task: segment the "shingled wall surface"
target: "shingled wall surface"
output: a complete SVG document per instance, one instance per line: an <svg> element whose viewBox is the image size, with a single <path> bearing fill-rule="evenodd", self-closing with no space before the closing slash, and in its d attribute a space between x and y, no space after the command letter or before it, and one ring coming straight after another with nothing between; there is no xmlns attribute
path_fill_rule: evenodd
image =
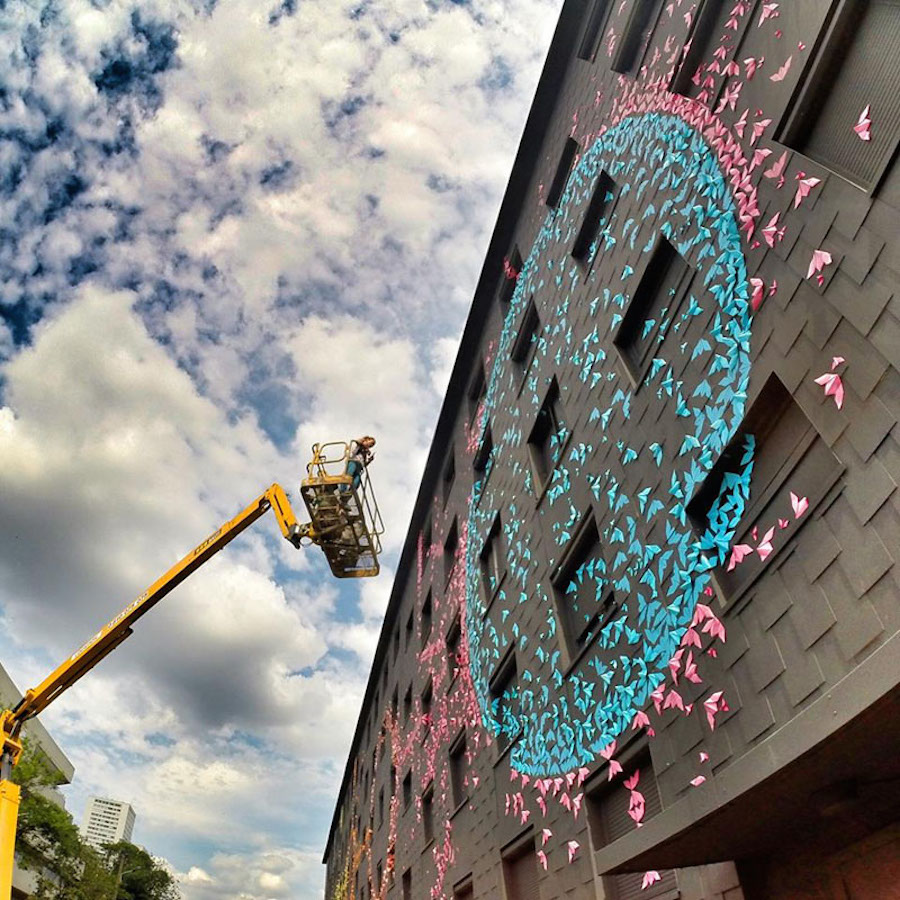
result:
<svg viewBox="0 0 900 900"><path fill-rule="evenodd" d="M797 131L805 97L847 9L862 22L863 4L800 0L789 3L633 0L584 3L569 0L542 82L545 114L531 119L482 277L397 578L326 852L329 897L624 897L635 886L610 871L651 870L654 848L740 798L823 745L839 746L838 732L897 687L886 658L897 653L900 537L900 211L900 167L885 161L876 182L861 187L798 151L813 119ZM718 849L691 848L687 866L650 882L639 896L734 899L769 889L741 884L725 840ZM628 310L648 284L661 234L679 252L694 278L679 307L639 319L636 343L652 342L644 371L628 362ZM571 251L601 171L614 182L589 260L573 259ZM770 396L787 397L807 432L800 449L763 436L781 408L767 407ZM691 504L729 447L732 479L713 489L701 522ZM554 209L545 202L567 141L579 144L567 185ZM898 134L871 106L871 147L891 161ZM560 584L560 575L590 520L597 524L598 544ZM639 4L648 13L630 72L620 58ZM610 841L614 811L607 783L631 811L629 833ZM566 635L565 619L584 625L597 610L602 619L581 643ZM691 34L700 75L676 81ZM531 302L541 323L532 341L518 341ZM602 22L590 51L579 56L593 14ZM541 441L540 421L550 402L551 438ZM791 827L772 810L772 834ZM867 104L862 92L848 130ZM541 482L541 453L553 471Z"/></svg>

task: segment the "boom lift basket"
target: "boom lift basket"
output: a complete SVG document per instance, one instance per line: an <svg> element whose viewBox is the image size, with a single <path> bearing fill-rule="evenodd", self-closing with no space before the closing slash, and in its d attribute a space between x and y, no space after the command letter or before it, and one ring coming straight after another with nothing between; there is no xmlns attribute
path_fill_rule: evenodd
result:
<svg viewBox="0 0 900 900"><path fill-rule="evenodd" d="M307 477L301 482L301 493L311 520L312 539L322 547L334 577L343 578L375 576L380 570L378 559L382 549L380 537L385 529L366 467L362 468L358 483L354 488L353 477L347 471L347 464L350 459L350 444L342 442L313 444L311 461L307 465Z"/></svg>

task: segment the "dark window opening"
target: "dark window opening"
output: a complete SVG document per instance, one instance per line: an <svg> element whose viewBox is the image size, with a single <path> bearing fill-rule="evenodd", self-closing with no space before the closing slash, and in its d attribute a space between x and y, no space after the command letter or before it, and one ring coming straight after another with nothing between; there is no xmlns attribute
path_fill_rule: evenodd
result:
<svg viewBox="0 0 900 900"><path fill-rule="evenodd" d="M720 18L725 12L726 0L703 0L695 15L687 42L690 46L672 80L671 91L686 96L696 97L702 90L703 73L699 71L708 61L713 59L713 44L721 35Z"/></svg>
<svg viewBox="0 0 900 900"><path fill-rule="evenodd" d="M445 505L450 496L455 478L455 458L452 451L443 469L442 482L442 498Z"/></svg>
<svg viewBox="0 0 900 900"><path fill-rule="evenodd" d="M445 578L449 580L455 565L459 539L458 538L458 528L457 519L454 518L447 536L444 546L444 566Z"/></svg>
<svg viewBox="0 0 900 900"><path fill-rule="evenodd" d="M900 134L900 67L896 64L900 53L900 2L896 0L849 0L839 10L803 85L798 93L780 139L784 143L869 191L876 187L894 155ZM856 128L867 106L872 112L868 141L862 139Z"/></svg>
<svg viewBox="0 0 900 900"><path fill-rule="evenodd" d="M516 712L518 692L517 669L515 654L510 652L508 656L499 666L489 685L491 700L491 708L494 718L501 728L497 738L498 752L502 754L517 736L520 729Z"/></svg>
<svg viewBox="0 0 900 900"><path fill-rule="evenodd" d="M551 384L546 397L539 411L527 442L535 483L535 492L540 496L548 484L561 454L563 438L559 413L559 389L555 378Z"/></svg>
<svg viewBox="0 0 900 900"><path fill-rule="evenodd" d="M503 574L501 524L499 514L495 517L479 557L479 565L485 606L490 603L499 587Z"/></svg>
<svg viewBox="0 0 900 900"><path fill-rule="evenodd" d="M525 310L518 332L511 348L510 355L511 360L518 365L525 371L529 368L541 326L539 315L532 296Z"/></svg>
<svg viewBox="0 0 900 900"><path fill-rule="evenodd" d="M467 747L465 730L451 746L449 754L452 797L454 809L459 806L467 799L467 794L465 781L466 777L466 753Z"/></svg>
<svg viewBox="0 0 900 900"><path fill-rule="evenodd" d="M588 207L573 246L572 256L577 259L588 264L592 261L600 225L615 196L615 184L611 177L605 172L601 172L598 178L589 202Z"/></svg>
<svg viewBox="0 0 900 900"><path fill-rule="evenodd" d="M479 362L476 373L470 385L467 396L470 421L474 419L482 407L486 394L486 380L484 364Z"/></svg>
<svg viewBox="0 0 900 900"><path fill-rule="evenodd" d="M430 785L422 797L422 814L424 842L426 846L434 840L434 797L433 786Z"/></svg>
<svg viewBox="0 0 900 900"><path fill-rule="evenodd" d="M412 774L410 770L404 777L402 784L402 797L404 809L408 808L412 800Z"/></svg>
<svg viewBox="0 0 900 900"><path fill-rule="evenodd" d="M493 449L492 431L489 425L485 430L481 444L473 460L473 467L477 472L484 473L488 471Z"/></svg>
<svg viewBox="0 0 900 900"><path fill-rule="evenodd" d="M578 58L589 61L593 61L597 51L603 25L609 5L609 0L594 0L591 7L578 53Z"/></svg>
<svg viewBox="0 0 900 900"><path fill-rule="evenodd" d="M379 790L378 801L378 827L380 828L384 824L385 818L384 788L383 787Z"/></svg>
<svg viewBox="0 0 900 900"><path fill-rule="evenodd" d="M414 611L410 611L406 625L406 633L405 638L406 648L409 649L414 631Z"/></svg>
<svg viewBox="0 0 900 900"><path fill-rule="evenodd" d="M659 0L632 0L632 7L622 33L619 40L618 48L612 66L613 71L623 74L631 74L637 67L643 46L659 15Z"/></svg>
<svg viewBox="0 0 900 900"><path fill-rule="evenodd" d="M557 600L562 636L571 659L576 658L596 637L617 611L617 604L612 590L607 586L599 596L594 568L603 562L600 538L594 514L590 512L582 521L570 543L552 579Z"/></svg>
<svg viewBox="0 0 900 900"><path fill-rule="evenodd" d="M503 874L507 897L511 900L538 900L540 876L533 837L516 846L514 850L503 856Z"/></svg>
<svg viewBox="0 0 900 900"><path fill-rule="evenodd" d="M422 715L425 729L428 730L430 728L432 712L433 698L433 683L431 678L422 694L421 699Z"/></svg>
<svg viewBox="0 0 900 900"><path fill-rule="evenodd" d="M412 711L412 688L411 684L404 695L403 708L403 713L404 725L409 722Z"/></svg>
<svg viewBox="0 0 900 900"><path fill-rule="evenodd" d="M729 569L731 557L716 569L716 582L728 600L735 599L748 588L791 539L843 473L842 465L777 376L771 375L738 430L686 508L695 533L701 537L717 512L714 508L726 475L741 473L748 435L753 435L754 451L749 500L735 535L733 546L749 546L753 549ZM764 560L756 549L773 526L772 550ZM794 514L791 493L808 501L808 507L798 520ZM779 519L789 522L786 529L780 528Z"/></svg>
<svg viewBox="0 0 900 900"><path fill-rule="evenodd" d="M586 794L589 831L594 850L599 849L634 831L635 823L629 814L631 793L621 784L625 777L631 777L637 769L640 774L635 789L644 797L645 809L642 821L646 822L662 811L661 799L649 755L645 754L638 758L637 765L624 763L625 771L609 784L604 784ZM660 870L661 880L642 890L643 873L639 872L608 876L604 877L604 885L610 900L631 900L635 898L652 898L668 895L677 890L676 876L673 870Z"/></svg>
<svg viewBox="0 0 900 900"><path fill-rule="evenodd" d="M391 704L391 711L393 719L396 721L398 713L399 701L399 695L398 688L395 689L392 695Z"/></svg>
<svg viewBox="0 0 900 900"><path fill-rule="evenodd" d="M459 666L459 652L461 640L461 628L460 617L457 615L446 637L446 650L448 663L448 667L451 680L455 679Z"/></svg>
<svg viewBox="0 0 900 900"><path fill-rule="evenodd" d="M412 900L412 894L411 890L412 878L411 869L407 869L402 876L401 882L402 900Z"/></svg>
<svg viewBox="0 0 900 900"><path fill-rule="evenodd" d="M421 637L420 642L422 648L426 645L431 634L432 626L432 592L429 590L421 609Z"/></svg>
<svg viewBox="0 0 900 900"><path fill-rule="evenodd" d="M555 208L559 202L567 181L572 164L579 149L579 144L574 138L568 137L566 141L546 199L546 205Z"/></svg>
<svg viewBox="0 0 900 900"><path fill-rule="evenodd" d="M453 900L474 900L474 888L471 876L469 876L463 883L454 887L453 894Z"/></svg>
<svg viewBox="0 0 900 900"><path fill-rule="evenodd" d="M668 330L690 288L694 271L666 238L660 236L652 253L632 299L614 338L614 343L635 383L640 385L649 367L655 352Z"/></svg>
<svg viewBox="0 0 900 900"><path fill-rule="evenodd" d="M508 259L508 267L504 265L503 280L499 295L500 302L509 304L514 294L518 276L522 272L523 262L521 254L517 246L514 247Z"/></svg>

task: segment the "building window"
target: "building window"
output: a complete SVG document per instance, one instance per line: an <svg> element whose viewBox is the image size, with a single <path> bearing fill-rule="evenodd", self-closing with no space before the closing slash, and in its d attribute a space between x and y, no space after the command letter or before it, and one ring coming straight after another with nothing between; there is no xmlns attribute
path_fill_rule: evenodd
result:
<svg viewBox="0 0 900 900"><path fill-rule="evenodd" d="M536 418L527 442L535 484L535 492L540 496L549 484L554 470L560 458L564 441L560 417L560 401L558 384L554 378Z"/></svg>
<svg viewBox="0 0 900 900"><path fill-rule="evenodd" d="M395 766L391 765L389 772L389 780L390 800L392 800L396 793L396 780L397 774Z"/></svg>
<svg viewBox="0 0 900 900"><path fill-rule="evenodd" d="M402 784L402 796L404 811L408 808L412 800L412 775L411 770L404 776Z"/></svg>
<svg viewBox="0 0 900 900"><path fill-rule="evenodd" d="M450 496L455 478L455 457L451 450L450 455L444 467L442 478L442 498L445 506Z"/></svg>
<svg viewBox="0 0 900 900"><path fill-rule="evenodd" d="M461 629L460 618L457 614L446 636L446 650L451 684L458 673L459 667L459 651L461 639Z"/></svg>
<svg viewBox="0 0 900 900"><path fill-rule="evenodd" d="M748 588L786 545L842 475L842 465L777 376L771 375L735 435L687 506L687 511L696 533L701 537L718 513L714 506L727 475L742 471L748 436L752 435L754 447L753 467L749 488L749 500L735 535L733 547L750 547L739 563L731 564L732 554L715 572L716 583L726 600L734 600ZM798 520L795 515L791 494L808 501L808 507ZM769 555L756 552L770 528L774 528ZM791 524L785 529L780 528L779 518Z"/></svg>
<svg viewBox="0 0 900 900"><path fill-rule="evenodd" d="M421 634L420 643L422 648L425 647L430 637L432 629L432 592L430 589L422 606L420 619L421 625Z"/></svg>
<svg viewBox="0 0 900 900"><path fill-rule="evenodd" d="M472 876L467 876L463 881L455 886L453 890L453 900L474 900L474 890Z"/></svg>
<svg viewBox="0 0 900 900"><path fill-rule="evenodd" d="M576 155L579 149L579 144L574 138L568 137L566 141L546 199L546 205L554 208L558 205Z"/></svg>
<svg viewBox="0 0 900 900"><path fill-rule="evenodd" d="M514 847L503 855L503 874L507 897L525 900L536 900L539 896L539 886L540 875L535 851L534 838L529 836L525 841L516 843Z"/></svg>
<svg viewBox="0 0 900 900"><path fill-rule="evenodd" d="M399 689L395 687L395 689L393 692L391 700L391 710L392 718L396 721L398 713L399 701Z"/></svg>
<svg viewBox="0 0 900 900"><path fill-rule="evenodd" d="M671 85L671 90L684 96L697 97L703 89L704 64L713 58L713 42L722 35L723 20L720 24L720 17L726 13L726 0L701 0L701 5L695 14L686 44L689 48L674 76Z"/></svg>
<svg viewBox="0 0 900 900"><path fill-rule="evenodd" d="M410 685L404 697L403 706L403 710L404 724L408 724L412 711L412 686Z"/></svg>
<svg viewBox="0 0 900 900"><path fill-rule="evenodd" d="M660 8L660 0L632 0L632 6L622 32L612 66L613 71L623 74L632 74L638 67L642 52L658 19Z"/></svg>
<svg viewBox="0 0 900 900"><path fill-rule="evenodd" d="M412 896L411 888L412 878L411 869L408 869L402 874L401 885L402 900L411 900Z"/></svg>
<svg viewBox="0 0 900 900"><path fill-rule="evenodd" d="M380 828L384 823L385 803L384 789L383 787L379 790L378 799L378 827Z"/></svg>
<svg viewBox="0 0 900 900"><path fill-rule="evenodd" d="M480 362L471 383L467 395L469 416L470 422L474 419L483 405L487 389L484 365Z"/></svg>
<svg viewBox="0 0 900 900"><path fill-rule="evenodd" d="M664 338L690 288L694 271L666 238L660 235L649 259L634 295L628 306L614 339L614 344L635 384L640 385L648 369L657 348Z"/></svg>
<svg viewBox="0 0 900 900"><path fill-rule="evenodd" d="M398 622L397 627L393 635L393 657L395 664L398 658L400 649L400 627Z"/></svg>
<svg viewBox="0 0 900 900"><path fill-rule="evenodd" d="M433 785L429 785L428 789L422 794L422 816L424 843L427 847L434 839L434 796Z"/></svg>
<svg viewBox="0 0 900 900"><path fill-rule="evenodd" d="M495 517L479 557L479 563L484 601L485 605L489 605L499 587L504 572L503 563L501 523L499 513Z"/></svg>
<svg viewBox="0 0 900 900"><path fill-rule="evenodd" d="M383 880L383 865L381 861L379 861L376 868L376 889L379 894L382 888Z"/></svg>
<svg viewBox="0 0 900 900"><path fill-rule="evenodd" d="M900 2L896 0L847 0L838 11L803 84L799 90L780 138L783 142L867 190L876 188L893 156L900 138L900 67L896 64L900 51ZM864 141L854 129L867 106L873 111L869 141Z"/></svg>
<svg viewBox="0 0 900 900"><path fill-rule="evenodd" d="M601 172L598 177L593 191L582 223L573 245L572 256L589 266L592 262L597 248L595 246L600 226L615 199L615 184L611 177L605 172Z"/></svg>
<svg viewBox="0 0 900 900"><path fill-rule="evenodd" d="M457 520L455 516L445 541L443 554L444 560L444 567L445 579L449 580L455 565L458 546L458 525Z"/></svg>
<svg viewBox="0 0 900 900"><path fill-rule="evenodd" d="M621 837L634 831L635 823L629 814L631 794L622 784L624 777L632 777L636 769L640 773L635 789L643 796L645 805L643 823L662 812L662 806L654 772L648 754L643 754L634 765L625 764L625 772L612 781L586 793L589 832L594 850L600 849ZM634 898L652 898L677 894L677 882L674 870L660 870L661 880L651 885L646 889L642 889L643 872L604 876L604 885L609 900L630 900Z"/></svg>
<svg viewBox="0 0 900 900"><path fill-rule="evenodd" d="M507 304L512 300L517 282L517 278L523 267L523 260L520 251L515 245L508 259L509 269L505 265L502 280L502 285L499 294L499 298L502 303Z"/></svg>
<svg viewBox="0 0 900 900"><path fill-rule="evenodd" d="M430 729L432 712L433 696L433 683L430 678L421 696L421 704L424 727L427 732Z"/></svg>
<svg viewBox="0 0 900 900"><path fill-rule="evenodd" d="M518 735L520 729L516 713L518 700L517 668L515 654L511 651L498 668L489 685L491 700L491 711L494 719L500 728L497 738L498 752L502 754Z"/></svg>
<svg viewBox="0 0 900 900"><path fill-rule="evenodd" d="M414 632L414 611L411 609L406 624L406 632L405 639L406 649L408 650L410 646Z"/></svg>
<svg viewBox="0 0 900 900"><path fill-rule="evenodd" d="M603 25L610 4L608 0L593 0L578 53L578 58L592 62L596 54Z"/></svg>
<svg viewBox="0 0 900 900"><path fill-rule="evenodd" d="M510 352L510 359L521 368L523 372L528 370L535 351L537 340L541 327L540 319L533 296L529 301L524 313L520 326Z"/></svg>
<svg viewBox="0 0 900 900"><path fill-rule="evenodd" d="M560 628L570 660L574 660L596 638L618 609L614 594L609 588L598 594L597 578L605 565L595 515L591 512L583 518L562 559L552 578L560 624Z"/></svg>
<svg viewBox="0 0 900 900"><path fill-rule="evenodd" d="M449 753L449 757L452 797L454 808L458 808L467 798L467 793L465 784L466 770L466 752L467 746L465 729L451 746Z"/></svg>
<svg viewBox="0 0 900 900"><path fill-rule="evenodd" d="M485 473L485 478L489 471L489 466L493 449L493 445L492 432L489 424L485 431L480 445L473 461L474 470L480 473Z"/></svg>

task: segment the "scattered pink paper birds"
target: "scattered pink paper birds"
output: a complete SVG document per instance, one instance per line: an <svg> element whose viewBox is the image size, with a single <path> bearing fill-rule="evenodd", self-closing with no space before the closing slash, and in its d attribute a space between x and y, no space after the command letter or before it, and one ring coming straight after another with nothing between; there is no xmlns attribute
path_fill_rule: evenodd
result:
<svg viewBox="0 0 900 900"><path fill-rule="evenodd" d="M866 141L871 141L870 129L871 125L870 108L868 104L862 112L859 117L857 124L853 126L853 129L861 140Z"/></svg>
<svg viewBox="0 0 900 900"><path fill-rule="evenodd" d="M650 870L644 873L641 888L643 891L662 879L659 872L655 870Z"/></svg>
<svg viewBox="0 0 900 900"><path fill-rule="evenodd" d="M786 227L777 228L780 216L780 212L776 212L768 223L761 231L766 243L770 248L774 248L776 241L780 241L784 239Z"/></svg>

